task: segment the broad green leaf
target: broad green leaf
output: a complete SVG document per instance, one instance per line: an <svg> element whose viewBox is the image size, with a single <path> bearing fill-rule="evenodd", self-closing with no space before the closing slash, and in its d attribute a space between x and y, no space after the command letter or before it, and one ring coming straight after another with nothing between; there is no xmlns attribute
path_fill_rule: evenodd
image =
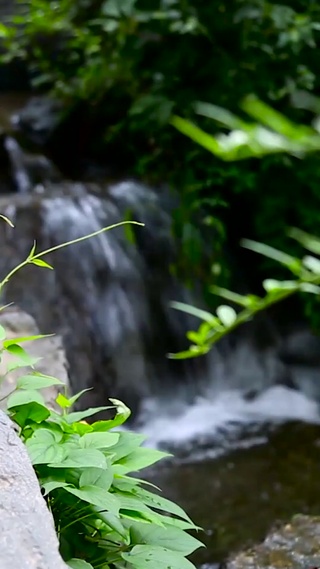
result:
<svg viewBox="0 0 320 569"><path fill-rule="evenodd" d="M225 305L222 305L218 307L216 311L219 318L222 323L225 327L228 327L233 325L237 319L237 314L233 308L229 306Z"/></svg>
<svg viewBox="0 0 320 569"><path fill-rule="evenodd" d="M164 528L156 526L141 524L136 522L132 524L131 531L130 529L132 543L135 544L156 546L160 546L180 553L184 556L190 555L194 551L199 548L204 546L201 542L184 531L177 528Z"/></svg>
<svg viewBox="0 0 320 569"><path fill-rule="evenodd" d="M17 388L25 390L34 389L40 389L49 387L55 385L65 385L61 381L55 378L43 375L37 373L33 373L20 377L17 382Z"/></svg>
<svg viewBox="0 0 320 569"><path fill-rule="evenodd" d="M49 494L51 492L59 488L64 488L68 486L69 486L69 484L65 482L59 481L48 481L50 482L45 482L41 483L41 486L44 490L44 494L45 496Z"/></svg>
<svg viewBox="0 0 320 569"><path fill-rule="evenodd" d="M83 411L81 411L70 413L64 418L66 422L70 424L74 422L81 421L86 418L103 411L113 408L114 407L107 406L103 406L101 407L93 408L89 408Z"/></svg>
<svg viewBox="0 0 320 569"><path fill-rule="evenodd" d="M67 565L72 569L94 569L94 568L91 564L87 562L82 559L74 558L71 559L67 561Z"/></svg>
<svg viewBox="0 0 320 569"><path fill-rule="evenodd" d="M40 267L47 268L51 270L53 270L53 267L45 261L42 259L37 258L33 258L29 260L29 263L33 264Z"/></svg>
<svg viewBox="0 0 320 569"><path fill-rule="evenodd" d="M94 467L104 469L106 469L107 465L106 459L102 452L98 450L94 449L83 449L77 448L70 451L64 459L64 460L58 463L54 462L49 466L56 468L89 468Z"/></svg>
<svg viewBox="0 0 320 569"><path fill-rule="evenodd" d="M24 427L30 421L36 423L42 423L50 417L50 411L43 405L37 402L31 401L30 403L24 404L20 406L10 408L10 415L13 419L20 427Z"/></svg>
<svg viewBox="0 0 320 569"><path fill-rule="evenodd" d="M126 544L130 543L129 529L123 526L122 521L120 518L106 511L102 511L100 507L96 506L92 506L93 511L94 511L99 519L100 519L115 532L119 534L124 540Z"/></svg>
<svg viewBox="0 0 320 569"><path fill-rule="evenodd" d="M38 391L29 389L29 390L16 391L8 398L7 407L8 409L19 406L27 404L31 402L35 402L40 404L44 406L44 399L42 395Z"/></svg>
<svg viewBox="0 0 320 569"><path fill-rule="evenodd" d="M180 302L175 302L175 301L170 303L171 307L172 307L176 309L189 314L207 322L210 324L214 325L215 321L218 325L220 323L219 322L216 317L212 314L206 311L190 305Z"/></svg>
<svg viewBox="0 0 320 569"><path fill-rule="evenodd" d="M119 433L101 432L92 432L86 434L81 437L79 443L82 448L90 448L103 449L114 446L119 440Z"/></svg>
<svg viewBox="0 0 320 569"><path fill-rule="evenodd" d="M86 468L82 473L80 477L79 483L79 487L91 486L95 486L103 488L104 490L108 490L112 484L113 478L113 473L110 467L106 469L96 468Z"/></svg>
<svg viewBox="0 0 320 569"><path fill-rule="evenodd" d="M118 461L124 457L128 455L141 446L141 444L145 441L146 437L140 434L133 433L129 432L121 432L116 434L120 435L118 441L114 448L110 449L110 452L112 456L112 461L114 462ZM98 423L94 423L92 426L98 425Z"/></svg>
<svg viewBox="0 0 320 569"><path fill-rule="evenodd" d="M51 463L50 466L54 463L60 463L64 459L66 452L63 446L59 442L58 433L45 429L39 429L26 441L26 445L29 456L33 465L47 464Z"/></svg>
<svg viewBox="0 0 320 569"><path fill-rule="evenodd" d="M146 504L151 507L161 510L179 517L187 521L188 522L193 523L192 521L183 509L179 506L173 502L156 494L150 492L140 487L135 489L135 496L142 500Z"/></svg>
<svg viewBox="0 0 320 569"><path fill-rule="evenodd" d="M171 456L173 456L168 453L148 448L139 448L123 458L116 462L123 467L123 474L140 470L149 466L155 463L164 458Z"/></svg>
<svg viewBox="0 0 320 569"><path fill-rule="evenodd" d="M3 341L6 337L6 331L4 327L0 325L0 341Z"/></svg>
<svg viewBox="0 0 320 569"><path fill-rule="evenodd" d="M102 509L105 509L117 516L119 515L120 504L116 496L101 488L100 487L88 485L83 487L79 489L71 487L66 488L66 491L74 495L84 501L99 507Z"/></svg>
<svg viewBox="0 0 320 569"><path fill-rule="evenodd" d="M7 367L7 371L8 373L17 369L23 368L25 367L29 367L33 368L35 364L39 362L42 358L29 356L29 363L26 363L25 359L17 359L11 362L8 362Z"/></svg>
<svg viewBox="0 0 320 569"><path fill-rule="evenodd" d="M11 343L6 347L6 351L12 354L18 358L19 362L24 364L24 366L33 366L38 360L39 362L39 358L35 358L31 356L20 346L14 342L15 343Z"/></svg>
<svg viewBox="0 0 320 569"><path fill-rule="evenodd" d="M178 553L162 547L157 546L137 545L128 553L122 553L122 558L129 563L138 569L194 569L193 564Z"/></svg>
<svg viewBox="0 0 320 569"><path fill-rule="evenodd" d="M55 400L56 402L60 407L60 408L65 409L69 408L72 404L69 398L67 398L64 394L60 393L59 393Z"/></svg>

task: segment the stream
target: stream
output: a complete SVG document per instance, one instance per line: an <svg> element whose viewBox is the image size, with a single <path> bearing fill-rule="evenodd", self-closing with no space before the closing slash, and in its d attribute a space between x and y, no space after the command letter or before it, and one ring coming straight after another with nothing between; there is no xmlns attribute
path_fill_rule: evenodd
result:
<svg viewBox="0 0 320 569"><path fill-rule="evenodd" d="M14 277L3 293L2 303L14 302L35 318L42 333L58 333L63 339L69 366L70 385L73 391L92 388L83 399L82 406L104 405L109 396L120 398L132 408L135 421L130 427L148 436L148 445L169 450L174 455L144 475L163 489L164 495L179 503L203 531L201 537L207 546L195 554L194 562L203 569L216 569L232 554L263 539L272 528L290 519L294 513L320 514L319 474L320 456L320 341L303 323L292 321L288 330L282 330L267 316L255 321L214 348L208 357L185 361L168 360L167 353L186 350L186 332L199 326L197 320L171 308L172 300L202 306L196 290L187 290L170 269L176 261L179 249L172 234L172 218L178 198L164 188L151 188L135 180L123 180L118 183L80 181L60 179L55 166L44 156L23 150L13 133L6 134L10 121L6 118L20 103L12 99L9 109L6 101L0 100L0 115L3 130L0 178L0 212L14 221L15 229L0 223L0 273L2 277L28 255L33 242L42 250L96 231L129 217L146 224L129 232L118 229L49 256L47 260L54 265L56 271L42 271L39 279L37 268L29 266ZM32 115L41 124L42 114L37 115L37 100Z"/></svg>
<svg viewBox="0 0 320 569"><path fill-rule="evenodd" d="M180 504L204 531L200 537L207 547L195 553L193 561L204 569L217 569L230 555L262 541L271 530L288 521L297 513L317 515L320 511L319 474L320 454L320 433L318 405L300 393L284 388L270 388L254 402L245 402L238 392L225 393L211 402L207 399L185 408L178 416L165 417L159 407L158 418L151 420L151 413L141 428L142 432L150 434L148 444L171 449L175 456L148 472L148 479L160 487L166 496ZM153 417L158 416L153 405Z"/></svg>

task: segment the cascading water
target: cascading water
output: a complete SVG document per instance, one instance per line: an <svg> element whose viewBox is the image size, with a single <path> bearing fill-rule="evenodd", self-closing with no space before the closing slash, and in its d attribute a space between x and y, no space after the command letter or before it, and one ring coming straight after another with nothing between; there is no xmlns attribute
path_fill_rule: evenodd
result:
<svg viewBox="0 0 320 569"><path fill-rule="evenodd" d="M242 329L239 334L217 346L208 357L189 361L170 361L165 354L183 350L187 345L185 333L199 324L196 320L171 308L171 300L197 304L202 302L183 287L172 274L169 267L175 262L177 251L171 232L171 214L177 203L167 190L155 191L137 182L129 181L111 185L56 181L56 174L49 161L24 155L15 140L7 138L5 143L17 192L0 196L0 211L15 222L15 230L0 223L0 276L4 275L29 253L35 239L40 250L77 238L128 218L145 223L145 227L118 228L48 256L55 272L28 266L9 283L2 300L15 302L34 316L42 332L56 332L63 336L70 368L70 381L75 392L90 387L83 405L103 405L110 395L124 400L135 412L136 423L132 426L149 436L149 444L174 448L180 459L149 474L166 493L185 507L198 524L206 528L205 538L208 548L198 560L211 569L231 551L251 539L260 540L276 519L287 519L300 508L301 482L293 476L301 461L306 485L318 492L319 418L320 382L319 341L307 332L305 338L294 331L286 337L271 327L268 341L260 342L270 321L265 319ZM315 494L309 491L303 502L304 511L311 512L320 504Z"/></svg>
<svg viewBox="0 0 320 569"><path fill-rule="evenodd" d="M208 358L188 361L169 361L165 354L186 348L185 333L197 325L196 320L171 308L170 301L175 300L194 303L198 302L171 274L169 266L175 262L176 248L171 233L171 214L176 204L172 195L166 190L155 191L137 182L127 181L109 186L70 182L48 183L53 170L52 164L41 156L32 159L25 155L15 140L7 136L5 145L10 158L18 193L0 201L2 212L14 217L16 228L14 232L5 227L2 239L10 253L1 255L1 274L27 254L32 242L36 240L39 248L47 248L62 242L72 240L128 218L145 223L145 227L128 226L105 232L92 239L62 250L52 258L55 273L44 271L38 276L34 267L15 279L6 290L7 300L14 300L35 317L42 330L62 333L65 340L73 390L94 386L94 391L88 395L85 404L100 404L111 394L125 399L136 410L142 407L138 422L154 444L188 444L194 439L220 439L216 449L221 449L221 438L226 441L246 425L291 419L317 421L317 405L304 394L283 386L284 380L292 371L278 357L279 339L272 329L272 340L263 349L255 347L251 336L243 333L229 346L228 341L214 349ZM35 184L32 175L35 162L43 168L43 184Z"/></svg>

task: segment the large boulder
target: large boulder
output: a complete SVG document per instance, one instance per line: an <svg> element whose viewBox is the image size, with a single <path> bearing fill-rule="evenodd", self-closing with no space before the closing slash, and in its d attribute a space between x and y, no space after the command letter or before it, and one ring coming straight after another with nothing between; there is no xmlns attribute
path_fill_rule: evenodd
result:
<svg viewBox="0 0 320 569"><path fill-rule="evenodd" d="M67 565L63 561L59 554L58 547L58 541L54 528L53 520L42 496L36 476L28 457L26 449L18 437L11 422L1 410L0 413L0 554L0 569L66 569Z"/></svg>
<svg viewBox="0 0 320 569"><path fill-rule="evenodd" d="M252 549L239 554L227 564L227 569L317 569L320 565L320 518L302 515L298 515L293 518L291 522L277 530L269 534L263 543Z"/></svg>

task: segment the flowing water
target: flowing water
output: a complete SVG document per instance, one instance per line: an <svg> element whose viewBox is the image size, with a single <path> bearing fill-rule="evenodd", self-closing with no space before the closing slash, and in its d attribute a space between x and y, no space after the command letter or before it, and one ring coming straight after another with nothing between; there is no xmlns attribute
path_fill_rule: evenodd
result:
<svg viewBox="0 0 320 569"><path fill-rule="evenodd" d="M271 326L271 340L260 342L268 323L263 320L215 348L208 358L189 362L169 361L165 354L186 348L185 333L197 325L195 320L173 310L170 306L172 299L199 304L198 295L185 289L173 275L170 267L176 260L177 248L171 233L171 216L177 200L165 189L155 191L134 181L101 185L57 181L53 166L41 156L32 160L23 153L14 139L7 137L4 145L10 159L14 193L4 193L0 198L0 211L15 221L15 230L0 224L2 249L0 271L2 276L28 254L35 239L39 250L96 231L102 227L129 218L145 223L145 228L119 229L101 234L93 240L80 243L48 258L55 266L55 272L29 267L8 286L4 300L15 301L35 317L42 331L60 333L64 337L73 389L95 388L84 403L102 405L109 395L121 397L135 409L135 421L132 427L148 435L148 444L172 450L176 456L149 473L150 478L160 485L167 496L181 503L197 524L203 527L207 549L197 554L196 563L213 568L233 551L262 539L272 526L298 512L320 513L320 495L318 489L320 454L320 393L318 344L316 344L316 364L291 365L281 360L280 353L286 339ZM42 173L39 179L34 177L35 170Z"/></svg>

